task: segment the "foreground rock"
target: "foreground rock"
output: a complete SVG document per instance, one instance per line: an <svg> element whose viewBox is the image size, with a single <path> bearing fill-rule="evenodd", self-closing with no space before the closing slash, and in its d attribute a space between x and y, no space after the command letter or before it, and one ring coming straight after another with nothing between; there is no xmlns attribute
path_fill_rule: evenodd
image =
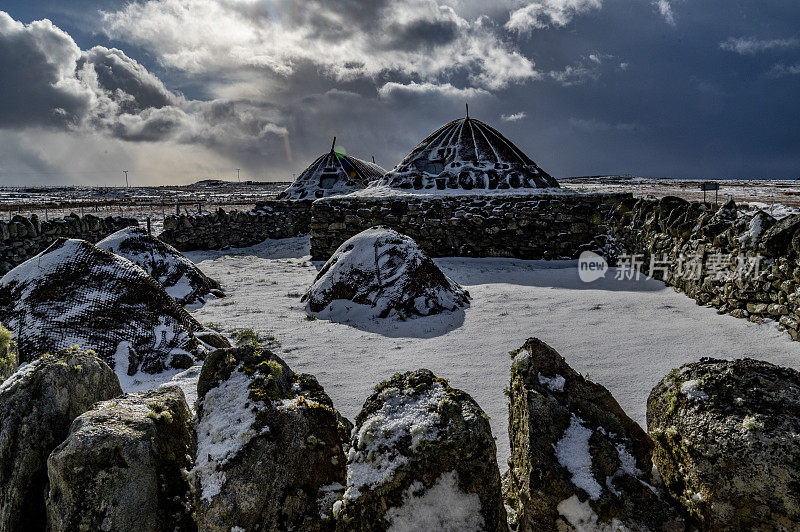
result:
<svg viewBox="0 0 800 532"><path fill-rule="evenodd" d="M469 304L469 294L446 276L412 239L387 228L373 228L362 232L343 243L324 266L302 300L307 302L308 309L313 312L324 312L334 320L355 303L366 307L367 313L379 318L422 316L457 310Z"/></svg>
<svg viewBox="0 0 800 532"><path fill-rule="evenodd" d="M51 355L46 355L25 365L0 386L0 530L43 530L45 526L45 498L47 483L46 460L51 451L64 440L74 419L87 410L96 402L109 399L122 393L117 377L108 365L90 353L71 350Z"/></svg>
<svg viewBox="0 0 800 532"><path fill-rule="evenodd" d="M525 531L568 530L592 530L679 531L684 529L682 519L660 494L658 479L653 477L651 459L652 443L646 433L627 416L609 392L601 385L588 381L572 369L558 353L540 340L532 338L512 356L509 416L511 451L506 496L516 515L517 529Z"/></svg>
<svg viewBox="0 0 800 532"><path fill-rule="evenodd" d="M192 262L172 246L147 233L145 229L137 227L129 227L116 232L97 243L97 247L110 251L131 261L146 271L162 285L170 296L183 306L197 307L205 303L207 299L225 296L218 282L208 277Z"/></svg>
<svg viewBox="0 0 800 532"><path fill-rule="evenodd" d="M11 332L0 324L0 383L10 376L15 373L18 367L18 360L15 343Z"/></svg>
<svg viewBox="0 0 800 532"><path fill-rule="evenodd" d="M47 462L50 486L47 504L49 529L53 531L94 530L135 530L148 531L189 530L195 528L188 505L190 498L189 485L183 472L191 468L196 449L196 443L191 414L180 388L172 386L128 395L113 400L102 402L76 419L66 440L53 451Z"/></svg>
<svg viewBox="0 0 800 532"><path fill-rule="evenodd" d="M203 365L198 386L198 448L196 465L191 474L195 486L197 502L196 520L201 530L228 531L236 526L246 530L329 530L332 525L332 506L345 481L345 458L343 446L351 425L338 415L329 398L313 376L296 374L277 356L265 349L243 348L214 350Z"/></svg>
<svg viewBox="0 0 800 532"><path fill-rule="evenodd" d="M426 369L404 374L397 374L390 380L379 384L356 419L356 426L348 459L347 488L342 502L335 509L340 530L378 531L383 530L507 530L494 442L486 415L469 395L453 388Z"/></svg>
<svg viewBox="0 0 800 532"><path fill-rule="evenodd" d="M800 526L800 407L800 375L797 371L750 359L731 361L702 359L672 372L653 389L648 400L647 416L648 428L656 444L653 457L671 494L704 530L797 530Z"/></svg>
<svg viewBox="0 0 800 532"><path fill-rule="evenodd" d="M157 373L169 368L186 369L202 354L200 344L192 333L203 327L171 298L158 283L143 270L129 261L82 240L59 239L40 254L17 267L0 279L0 319L16 336L21 363L30 361L40 354L77 346L92 350L120 374Z"/></svg>

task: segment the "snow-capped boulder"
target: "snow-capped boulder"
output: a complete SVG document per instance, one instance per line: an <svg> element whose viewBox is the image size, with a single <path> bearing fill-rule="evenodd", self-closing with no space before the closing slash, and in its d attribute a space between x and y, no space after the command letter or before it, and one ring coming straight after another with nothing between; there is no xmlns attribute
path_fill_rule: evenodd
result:
<svg viewBox="0 0 800 532"><path fill-rule="evenodd" d="M378 318L424 316L456 310L469 304L469 294L445 275L433 261L417 245L412 239L388 228L377 227L366 230L344 242L322 268L313 284L301 299L306 302L310 311L335 320L344 315L357 304L364 308L369 316Z"/></svg>
<svg viewBox="0 0 800 532"><path fill-rule="evenodd" d="M651 392L647 407L648 429L655 442L653 458L670 493L703 530L800 530L800 372L751 359L730 361L705 358L698 362L685 365L666 376Z"/></svg>
<svg viewBox="0 0 800 532"><path fill-rule="evenodd" d="M414 530L505 531L507 527L494 441L486 414L467 393L453 388L429 371L423 369L394 376L378 385L357 417L347 464L347 487L342 502L337 502L334 511L341 529L354 531Z"/></svg>
<svg viewBox="0 0 800 532"><path fill-rule="evenodd" d="M512 357L509 415L509 432L511 448L506 497L516 515L517 531L555 530L594 530L677 531L685 529L676 510L666 501L652 472L652 443L641 427L627 416L612 395L602 386L587 380L572 369L558 353L542 341L532 337Z"/></svg>
<svg viewBox="0 0 800 532"><path fill-rule="evenodd" d="M0 324L0 383L17 371L18 366L18 360L15 343L11 332Z"/></svg>
<svg viewBox="0 0 800 532"><path fill-rule="evenodd" d="M47 463L50 486L47 501L48 524L51 531L100 530L191 530L194 525L188 503L191 499L185 471L191 469L196 446L192 416L180 387L170 386L148 391L135 393L97 404L74 421L68 436L51 454Z"/></svg>
<svg viewBox="0 0 800 532"><path fill-rule="evenodd" d="M44 530L46 517L45 504L47 481L47 459L52 450L64 440L74 419L100 401L110 399L122 393L117 377L107 364L92 354L73 349L45 356L21 366L17 372L0 384L0 530Z"/></svg>
<svg viewBox="0 0 800 532"><path fill-rule="evenodd" d="M196 520L201 530L227 532L235 527L246 530L297 530L318 531L331 529L333 503L344 488L345 474L344 446L352 425L336 412L330 399L313 376L296 374L278 357L267 349L251 347L213 350L203 365L198 385L197 461L190 475L196 491Z"/></svg>
<svg viewBox="0 0 800 532"><path fill-rule="evenodd" d="M152 374L171 368L189 368L202 349L193 332L203 327L169 296L161 285L137 265L115 254L78 239L59 239L41 253L15 268L0 279L0 318L16 337L20 362L29 362L44 353L76 346L92 350L120 374L133 375L140 371Z"/></svg>
<svg viewBox="0 0 800 532"><path fill-rule="evenodd" d="M162 285L170 296L181 305L193 307L204 304L209 297L214 298L224 296L217 281L209 278L192 262L172 246L147 233L145 229L137 227L128 227L110 235L96 244L100 248L110 251L131 261L146 271Z"/></svg>

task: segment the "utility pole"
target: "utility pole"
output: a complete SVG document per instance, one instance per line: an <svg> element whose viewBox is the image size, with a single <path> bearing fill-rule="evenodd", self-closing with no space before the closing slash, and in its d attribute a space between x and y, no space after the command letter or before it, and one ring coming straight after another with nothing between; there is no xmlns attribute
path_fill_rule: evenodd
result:
<svg viewBox="0 0 800 532"><path fill-rule="evenodd" d="M240 169L238 168L236 169L237 173L237 181L240 182L241 182L240 179Z"/></svg>
<svg viewBox="0 0 800 532"><path fill-rule="evenodd" d="M128 170L123 170L124 176L125 174L126 188L129 188L128 177Z"/></svg>

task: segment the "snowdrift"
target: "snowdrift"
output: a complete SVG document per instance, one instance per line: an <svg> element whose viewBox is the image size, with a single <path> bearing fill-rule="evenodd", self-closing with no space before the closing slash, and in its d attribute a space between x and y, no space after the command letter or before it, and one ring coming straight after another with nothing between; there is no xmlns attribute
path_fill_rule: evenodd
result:
<svg viewBox="0 0 800 532"><path fill-rule="evenodd" d="M343 243L326 263L302 299L311 312L320 312L321 316L336 321L348 314L358 305L368 317L384 318L388 317L405 318L413 316L425 316L458 309L469 304L469 294L445 275L411 238L386 228L373 228L362 232Z"/></svg>
<svg viewBox="0 0 800 532"><path fill-rule="evenodd" d="M213 298L223 296L218 282L208 277L188 259L175 248L148 234L146 230L136 227L129 227L116 232L97 243L97 247L110 251L135 263L155 278L178 303L185 306L196 307L204 304L209 297Z"/></svg>
<svg viewBox="0 0 800 532"><path fill-rule="evenodd" d="M119 374L156 373L172 368L179 369L190 367L202 349L193 333L203 327L171 298L160 284L137 265L126 259L79 239L59 239L40 254L16 267L0 279L0 319L14 334L17 340L20 362L28 362L45 353L78 345L85 349L92 349Z"/></svg>

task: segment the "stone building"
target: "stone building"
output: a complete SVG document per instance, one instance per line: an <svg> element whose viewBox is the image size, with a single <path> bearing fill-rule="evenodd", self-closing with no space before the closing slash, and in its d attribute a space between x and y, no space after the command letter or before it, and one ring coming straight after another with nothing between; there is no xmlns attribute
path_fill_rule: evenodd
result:
<svg viewBox="0 0 800 532"><path fill-rule="evenodd" d="M468 111L466 117L452 121L439 129L425 139L391 171L373 185L435 193L439 190L503 190L527 188L559 188L558 182L541 168L521 150L492 127L485 123L469 117Z"/></svg>
<svg viewBox="0 0 800 532"><path fill-rule="evenodd" d="M335 151L335 136L330 152L319 157L284 191L279 195L279 199L298 200L319 198L333 195L346 194L366 187L369 183L382 177L386 171L375 163L367 162Z"/></svg>

